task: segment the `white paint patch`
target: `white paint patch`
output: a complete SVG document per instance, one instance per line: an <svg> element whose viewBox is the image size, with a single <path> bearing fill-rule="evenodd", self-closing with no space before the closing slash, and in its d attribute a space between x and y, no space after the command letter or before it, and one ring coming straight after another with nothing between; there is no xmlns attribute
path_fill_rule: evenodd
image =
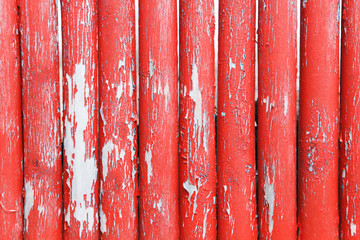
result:
<svg viewBox="0 0 360 240"><path fill-rule="evenodd" d="M165 105L166 109L168 107L168 103L170 99L170 93L169 86L168 82L166 82L164 90L165 100Z"/></svg>
<svg viewBox="0 0 360 240"><path fill-rule="evenodd" d="M133 78L132 74L129 74L129 80L128 84L129 88L129 96L132 97L133 95L134 89L134 85Z"/></svg>
<svg viewBox="0 0 360 240"><path fill-rule="evenodd" d="M189 95L195 103L194 116L195 124L199 127L197 128L201 128L202 124L202 99L201 92L199 86L198 72L198 68L196 64L194 63L192 63L192 74L191 78L192 82L192 89L189 94Z"/></svg>
<svg viewBox="0 0 360 240"><path fill-rule="evenodd" d="M124 72L125 70L125 55L124 58L119 60L118 68L121 69L123 66L124 68Z"/></svg>
<svg viewBox="0 0 360 240"><path fill-rule="evenodd" d="M232 60L233 59L229 58L229 65L230 71L232 69L236 69L236 64L232 62Z"/></svg>
<svg viewBox="0 0 360 240"><path fill-rule="evenodd" d="M153 59L151 59L151 54L150 52L149 59L149 68L150 78L152 78L152 77L155 73L155 68Z"/></svg>
<svg viewBox="0 0 360 240"><path fill-rule="evenodd" d="M288 110L288 96L286 96L288 95L284 96L284 116L287 116Z"/></svg>
<svg viewBox="0 0 360 240"><path fill-rule="evenodd" d="M196 212L197 204L197 198L198 190L196 186L190 183L189 178L187 181L183 183L183 185L184 189L188 192L189 196L188 198L189 204L189 210L191 206L191 198L194 193L195 193L193 205L193 210L192 221Z"/></svg>
<svg viewBox="0 0 360 240"><path fill-rule="evenodd" d="M126 119L126 123L128 127L129 133L129 134L127 137L131 144L130 148L132 164L132 178L134 186L135 186L135 179L137 171L136 166L134 162L136 161L136 155L134 139L135 139L135 129L133 129L132 124L132 122L128 122Z"/></svg>
<svg viewBox="0 0 360 240"><path fill-rule="evenodd" d="M107 123L103 113L103 109L102 111L103 108L101 104L100 111L100 115L104 125L104 127ZM106 137L105 131L104 134Z"/></svg>
<svg viewBox="0 0 360 240"><path fill-rule="evenodd" d="M305 8L307 1L308 0L303 0L302 4L303 6L303 8Z"/></svg>
<svg viewBox="0 0 360 240"><path fill-rule="evenodd" d="M208 205L205 210L204 208L205 217L204 215L203 228L203 234L202 236L204 240L206 238L207 226L207 215L210 210L208 207Z"/></svg>
<svg viewBox="0 0 360 240"><path fill-rule="evenodd" d="M269 220L269 229L270 235L272 232L274 223L273 220L274 209L275 199L275 193L273 184L270 184L269 177L267 175L264 187L265 191L265 199L269 206L268 214Z"/></svg>
<svg viewBox="0 0 360 240"><path fill-rule="evenodd" d="M158 210L161 211L162 205L162 200L160 199L158 203L156 205Z"/></svg>
<svg viewBox="0 0 360 240"><path fill-rule="evenodd" d="M350 228L351 232L351 236L355 236L356 234L357 225L352 222L351 221Z"/></svg>
<svg viewBox="0 0 360 240"><path fill-rule="evenodd" d="M121 158L124 162L125 153L125 151L123 148L120 153L120 160Z"/></svg>
<svg viewBox="0 0 360 240"><path fill-rule="evenodd" d="M107 226L106 228L107 221L106 216L103 211L102 206L100 203L100 230L103 234L104 233L107 231Z"/></svg>
<svg viewBox="0 0 360 240"><path fill-rule="evenodd" d="M268 95L265 99L264 98L262 102L266 104L266 112L268 112L269 108L269 97Z"/></svg>
<svg viewBox="0 0 360 240"><path fill-rule="evenodd" d="M84 133L88 125L89 115L89 107L85 100L86 93L89 92L89 86L87 86L85 78L85 65L81 63L75 65L75 72L73 77L67 75L68 86L69 115L65 120L65 129L64 146L65 154L67 157L67 163L70 169L73 170L73 174L68 173L71 179L67 179L67 186L71 189L70 204L66 214L70 214L70 208L74 210L74 216L76 220L80 222L80 238L82 233L85 222L87 226L87 231L91 231L98 216L95 214L94 207L90 204L95 202L94 188L97 177L97 167L94 153L92 157L86 158L86 147ZM76 93L72 93L72 89L77 89ZM70 221L70 216L65 217ZM72 134L74 131L74 140ZM91 150L94 151L95 147Z"/></svg>
<svg viewBox="0 0 360 240"><path fill-rule="evenodd" d="M41 200L39 206L38 205L39 216L40 218L40 216L46 219L45 211L45 207L43 203L43 199L41 196Z"/></svg>
<svg viewBox="0 0 360 240"><path fill-rule="evenodd" d="M152 154L149 143L147 146L147 150L148 149L145 153L145 160L147 164L147 178L149 185L150 183L152 175L153 177L152 168L151 160L152 158Z"/></svg>
<svg viewBox="0 0 360 240"><path fill-rule="evenodd" d="M64 219L65 217L65 223L66 221L69 226L70 224L70 205L68 205L68 207L66 211L65 215Z"/></svg>
<svg viewBox="0 0 360 240"><path fill-rule="evenodd" d="M204 126L203 142L204 149L207 153L208 151L208 144L209 134L209 130L207 130ZM203 113L203 118L205 124L207 118L206 113L206 112Z"/></svg>
<svg viewBox="0 0 360 240"><path fill-rule="evenodd" d="M117 89L116 96L118 100L120 99L124 91L124 86L121 80L119 84L117 87Z"/></svg>
<svg viewBox="0 0 360 240"><path fill-rule="evenodd" d="M114 145L111 139L103 146L102 151L102 172L104 180L104 182L107 176L108 171L109 157L111 153L114 149Z"/></svg>
<svg viewBox="0 0 360 240"><path fill-rule="evenodd" d="M32 186L30 181L26 181L25 184L25 200L24 209L25 227L26 232L28 229L28 223L29 225L28 218L29 214L32 209L34 205L34 199L35 195L34 190Z"/></svg>

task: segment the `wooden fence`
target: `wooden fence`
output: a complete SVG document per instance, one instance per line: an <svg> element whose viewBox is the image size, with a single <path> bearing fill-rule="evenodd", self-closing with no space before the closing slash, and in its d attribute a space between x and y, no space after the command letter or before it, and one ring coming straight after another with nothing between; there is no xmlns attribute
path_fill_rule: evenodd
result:
<svg viewBox="0 0 360 240"><path fill-rule="evenodd" d="M208 0L139 0L139 29L136 25L135 0L0 0L0 239L260 239L360 239L360 72L360 2L355 0L302 0L300 4L295 0L219 0L219 6ZM215 8L219 14L219 35L215 42ZM300 17L300 43L296 40ZM218 61L213 47L218 42ZM299 92L297 86L297 73L300 77ZM137 30L139 48L137 57Z"/></svg>

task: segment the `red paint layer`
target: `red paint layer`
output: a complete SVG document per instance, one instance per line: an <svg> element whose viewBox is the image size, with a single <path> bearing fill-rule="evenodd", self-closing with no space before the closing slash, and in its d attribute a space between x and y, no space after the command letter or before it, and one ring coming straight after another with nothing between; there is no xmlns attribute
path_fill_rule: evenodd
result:
<svg viewBox="0 0 360 240"><path fill-rule="evenodd" d="M180 0L180 156L180 230L182 239L216 239L216 169L215 146L215 80L214 57L214 2L210 0L202 0L190 1Z"/></svg>
<svg viewBox="0 0 360 240"><path fill-rule="evenodd" d="M74 0L70 1L62 1L63 59L64 85L64 178L63 186L64 190L64 239L98 239L99 235L98 205L99 199L98 168L97 169L98 157L98 106L97 61L97 0Z"/></svg>
<svg viewBox="0 0 360 240"><path fill-rule="evenodd" d="M297 60L296 36L297 22L297 1L266 0L259 2L259 88L258 111L258 168L259 176L258 189L259 239L296 239L297 235L296 212L296 108L296 76L297 70L296 66Z"/></svg>
<svg viewBox="0 0 360 240"><path fill-rule="evenodd" d="M136 92L135 88L136 78L136 70L135 66L136 58L135 27L135 0L128 0L120 2L115 1L99 0L99 70L100 126L99 138L100 150L100 164L101 168L100 175L100 230L102 239L137 239L138 231L137 198L136 194L137 186L137 125Z"/></svg>
<svg viewBox="0 0 360 240"><path fill-rule="evenodd" d="M360 2L353 0L343 0L342 32L341 69L341 109L340 160L340 174L341 178L340 199L340 211L341 233L342 239L360 239L360 205L359 192L360 178L359 171L360 167L359 158L360 132L360 117L359 98L360 78L359 80L360 70L359 62L360 56L360 33L358 30L360 22Z"/></svg>
<svg viewBox="0 0 360 240"><path fill-rule="evenodd" d="M24 168L25 197L24 202L24 227L25 239L62 239L62 220L62 178L60 116L59 75L58 26L57 6L54 0L38 1L20 0L21 35L23 104Z"/></svg>
<svg viewBox="0 0 360 240"><path fill-rule="evenodd" d="M178 208L179 204L178 183L178 73L177 50L177 10L176 1L160 0L141 0L139 6L139 37L140 67L139 126L140 181L140 237L147 239L179 239L179 231Z"/></svg>
<svg viewBox="0 0 360 240"><path fill-rule="evenodd" d="M218 98L217 144L218 174L218 197L219 201L218 212L218 237L226 239L257 239L256 206L256 180L255 149L255 55L255 0L235 1L221 0L219 11L219 53Z"/></svg>
<svg viewBox="0 0 360 240"><path fill-rule="evenodd" d="M340 8L338 0L329 1L304 1L301 5L301 42L300 57L301 61L300 68L300 103L299 126L299 172L298 213L299 239L338 239L339 220L338 201L338 135L339 79L339 28Z"/></svg>
<svg viewBox="0 0 360 240"><path fill-rule="evenodd" d="M0 83L0 94L1 98L0 111L0 194L0 239L22 239L23 235L23 214L22 191L23 183L22 160L23 155L22 148L22 131L21 108L21 90L20 67L19 45L18 26L18 14L16 1L0 0Z"/></svg>

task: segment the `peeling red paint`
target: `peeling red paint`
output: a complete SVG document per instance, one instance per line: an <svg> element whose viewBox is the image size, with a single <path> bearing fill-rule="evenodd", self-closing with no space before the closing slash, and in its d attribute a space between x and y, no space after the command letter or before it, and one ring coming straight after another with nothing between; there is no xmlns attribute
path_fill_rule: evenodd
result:
<svg viewBox="0 0 360 240"><path fill-rule="evenodd" d="M299 177L298 210L299 239L338 239L339 223L338 198L338 167L339 93L339 36L340 2L336 0L329 1L302 1L301 8L300 81L299 144L299 160L298 173Z"/></svg>
<svg viewBox="0 0 360 240"><path fill-rule="evenodd" d="M341 233L342 239L360 239L360 205L359 192L360 178L359 171L360 167L359 162L359 152L360 138L359 134L360 128L360 115L359 100L360 78L359 80L360 70L359 64L360 56L360 34L359 30L360 18L360 3L355 0L343 0L342 31L341 68L341 106L340 157L340 211Z"/></svg>
<svg viewBox="0 0 360 240"><path fill-rule="evenodd" d="M141 0L139 4L139 73L140 77L139 84L139 151L140 177L139 181L140 199L139 214L140 238L149 239L179 239L179 229L178 208L179 204L178 183L178 80L177 43L177 10L176 1L160 0Z"/></svg>
<svg viewBox="0 0 360 240"><path fill-rule="evenodd" d="M215 85L214 20L215 13L213 0L200 0L190 1L180 0L180 114L180 184L180 237L184 239L216 239L216 167L215 144Z"/></svg>
<svg viewBox="0 0 360 240"><path fill-rule="evenodd" d="M63 183L64 195L64 239L98 239L99 235L98 202L99 202L98 163L98 111L97 56L97 0L74 0L72 1L62 1L62 25L63 41L64 109L64 179Z"/></svg>
<svg viewBox="0 0 360 240"><path fill-rule="evenodd" d="M138 234L137 193L137 136L136 82L135 9L135 0L127 0L120 3L116 1L99 0L99 78L100 124L99 132L100 160L100 224L101 239L137 239Z"/></svg>
<svg viewBox="0 0 360 240"><path fill-rule="evenodd" d="M221 0L219 10L219 54L218 101L217 142L218 176L218 237L226 239L257 239L256 198L255 130L255 4L255 0L235 1Z"/></svg>
<svg viewBox="0 0 360 240"><path fill-rule="evenodd" d="M58 25L57 6L54 0L41 1L41 7L39 8L40 1L20 0L22 67L23 118L24 160L24 188L25 192L24 205L24 239L62 239L62 175L61 152L59 77Z"/></svg>
<svg viewBox="0 0 360 240"><path fill-rule="evenodd" d="M21 107L21 89L20 66L19 38L18 19L18 13L16 1L0 0L0 82L0 94L1 98L0 111L0 202L0 239L23 239L23 214L22 191L23 183L22 160L23 156L22 145L22 130Z"/></svg>
<svg viewBox="0 0 360 240"><path fill-rule="evenodd" d="M259 174L258 189L259 239L296 239L297 235L296 212L296 128L296 76L297 70L296 66L297 60L296 34L297 24L297 1L268 0L259 2L259 88L258 111L258 170Z"/></svg>

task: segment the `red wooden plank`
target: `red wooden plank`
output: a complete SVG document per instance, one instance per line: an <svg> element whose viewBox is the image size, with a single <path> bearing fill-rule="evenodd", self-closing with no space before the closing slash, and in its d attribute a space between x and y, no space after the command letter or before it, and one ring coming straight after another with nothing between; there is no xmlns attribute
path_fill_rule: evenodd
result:
<svg viewBox="0 0 360 240"><path fill-rule="evenodd" d="M359 106L360 68L359 64L360 56L360 32L358 31L360 24L360 3L355 0L343 0L342 35L341 64L341 124L340 145L341 149L340 154L340 177L341 175L340 184L340 211L341 233L342 239L360 239L360 210L359 208L360 204L359 193L360 177L359 173L360 165L359 159L360 131L360 110Z"/></svg>
<svg viewBox="0 0 360 240"><path fill-rule="evenodd" d="M180 0L180 118L180 208L180 236L184 239L216 239L216 169L215 146L215 86L214 45L214 0L198 0L192 1Z"/></svg>
<svg viewBox="0 0 360 240"><path fill-rule="evenodd" d="M256 200L255 133L255 20L255 0L233 1L221 0L219 10L219 55L218 96L217 147L218 171L218 237L226 239L257 239Z"/></svg>
<svg viewBox="0 0 360 240"><path fill-rule="evenodd" d="M259 188L258 192L259 234L260 239L296 239L297 235L296 212L297 205L296 198L296 76L297 70L296 66L297 60L296 36L297 22L297 1L266 0L259 2L259 79L258 122L258 156Z"/></svg>
<svg viewBox="0 0 360 240"><path fill-rule="evenodd" d="M135 88L136 78L135 66L136 58L135 25L135 0L127 0L120 3L117 1L99 0L99 75L100 127L99 138L101 166L100 177L100 230L102 239L137 239L138 231L137 198L136 194L137 186L137 125L136 92Z"/></svg>
<svg viewBox="0 0 360 240"><path fill-rule="evenodd" d="M162 0L141 0L139 4L139 50L140 56L139 69L140 73L139 92L139 143L140 165L140 213L140 237L147 239L179 239L179 234L178 205L179 207L178 182L178 73L177 50L177 10L176 1Z"/></svg>
<svg viewBox="0 0 360 240"><path fill-rule="evenodd" d="M21 96L20 59L19 53L18 16L17 5L15 0L0 0L0 82L0 94L1 98L0 111L0 202L0 239L22 239L23 235L23 214L22 191L23 183L22 160L23 155L22 144Z"/></svg>
<svg viewBox="0 0 360 240"><path fill-rule="evenodd" d="M60 116L59 75L58 26L57 6L54 0L38 1L20 0L21 33L22 69L23 106L24 172L25 193L24 206L24 227L25 239L62 239L62 178Z"/></svg>
<svg viewBox="0 0 360 240"><path fill-rule="evenodd" d="M64 239L98 239L99 235L98 212L99 190L97 161L98 163L98 100L97 67L97 0L73 0L71 1L62 1L63 59L64 85L64 177L63 189L64 187Z"/></svg>
<svg viewBox="0 0 360 240"><path fill-rule="evenodd" d="M339 87L339 32L340 4L338 0L330 0L328 1L302 1L301 10L300 78L299 149L299 190L298 194L299 208L298 222L299 226L299 238L304 239L338 239L339 222L338 199L338 161Z"/></svg>

